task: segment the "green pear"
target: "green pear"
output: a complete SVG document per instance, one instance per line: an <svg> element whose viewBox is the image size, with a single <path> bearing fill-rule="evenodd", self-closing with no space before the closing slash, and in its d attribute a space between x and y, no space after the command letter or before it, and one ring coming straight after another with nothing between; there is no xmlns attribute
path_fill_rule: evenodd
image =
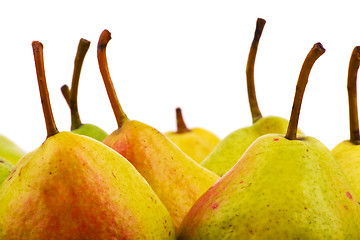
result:
<svg viewBox="0 0 360 240"><path fill-rule="evenodd" d="M70 109L71 113L71 131L78 134L88 136L102 142L108 135L104 130L97 126L93 124L84 124L81 122L78 110L77 95L80 75L83 62L86 54L90 46L90 42L88 40L81 38L78 45L78 48L74 63L74 69L72 81L71 90L67 85L63 85L61 89L63 95Z"/></svg>
<svg viewBox="0 0 360 240"><path fill-rule="evenodd" d="M347 82L348 90L349 111L350 127L350 140L345 140L336 145L332 150L333 155L348 178L357 196L360 196L360 145L359 122L358 118L357 95L356 89L357 83L357 73L359 68L360 62L360 46L356 46L353 50L350 60L348 74L348 84Z"/></svg>
<svg viewBox="0 0 360 240"><path fill-rule="evenodd" d="M0 135L0 156L8 161L12 164L14 165L24 156L26 152L13 141L9 139L9 138L3 135Z"/></svg>
<svg viewBox="0 0 360 240"><path fill-rule="evenodd" d="M246 70L248 94L250 108L253 120L253 124L250 126L238 129L232 132L219 142L213 150L200 164L204 167L216 173L221 176L225 174L241 157L249 146L259 137L265 134L272 133L285 134L287 130L288 120L281 117L273 116L269 116L263 117L258 106L255 90L254 81L254 65L259 41L266 21L258 17L254 37L250 50Z"/></svg>
<svg viewBox="0 0 360 240"><path fill-rule="evenodd" d="M8 177L14 166L9 162L5 159L0 157L0 184Z"/></svg>
<svg viewBox="0 0 360 240"><path fill-rule="evenodd" d="M261 239L360 239L360 209L359 200L353 192L345 176L330 151L319 141L313 137L297 136L297 127L301 103L309 73L314 63L325 51L319 42L312 48L305 61L299 77L293 107L287 132L285 136L281 134L267 134L255 140L235 166L198 200L185 217L180 229L179 240L206 239L210 240Z"/></svg>
<svg viewBox="0 0 360 240"><path fill-rule="evenodd" d="M43 50L41 42L32 42L36 68L47 131L47 138L41 146L23 157L0 187L0 239L30 240L35 239L97 239L111 239L115 240L134 239L175 239L174 227L168 211L145 180L126 159L107 146L91 138L68 132L59 132L54 121L47 89L43 60Z"/></svg>
<svg viewBox="0 0 360 240"><path fill-rule="evenodd" d="M111 103L118 126L118 129L111 133L108 137L104 139L103 143L115 150L127 159L140 173L146 180L167 208L171 216L175 226L175 231L179 227L184 216L199 197L215 183L220 178L216 174L202 167L194 161L181 150L163 134L156 129L148 125L138 121L129 119L123 111L116 94L109 72L106 55L106 47L111 38L111 34L108 30L104 30L100 36L98 44L98 59L100 71Z"/></svg>
<svg viewBox="0 0 360 240"><path fill-rule="evenodd" d="M221 140L216 135L209 131L203 128L198 127L189 129L186 125L182 113L181 108L176 108L177 131L170 131L163 133L173 142L186 154L195 161L199 163L208 155L219 142Z"/></svg>

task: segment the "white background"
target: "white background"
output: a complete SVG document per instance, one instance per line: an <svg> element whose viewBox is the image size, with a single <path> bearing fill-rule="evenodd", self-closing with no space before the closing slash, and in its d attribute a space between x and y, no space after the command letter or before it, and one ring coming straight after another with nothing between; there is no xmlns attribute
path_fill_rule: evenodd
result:
<svg viewBox="0 0 360 240"><path fill-rule="evenodd" d="M37 148L45 140L46 132L38 89L31 44L33 40L40 40L44 46L45 68L52 106L58 129L62 131L70 129L70 112L60 90L63 84L71 84L74 59L79 39L84 38L92 42L82 69L78 96L80 116L83 122L96 124L110 133L117 127L97 64L96 47L99 36L105 28L113 34L107 49L110 72L120 101L129 118L138 120L153 126L163 132L175 129L175 107L181 106L188 127L204 127L222 138L234 130L251 125L251 116L248 105L245 74L246 61L258 16L267 21L259 46L255 69L255 82L259 105L263 115L274 115L289 118L297 79L303 60L314 43L321 42L327 51L314 65L305 94L300 118L299 127L307 134L317 138L331 149L339 142L349 138L347 91L346 87L348 63L353 48L360 44L359 1L300 1L296 4L276 1L203 1L191 0L171 1L71 1L52 2L48 1L3 1L0 5L1 46L0 69L0 133L6 135L27 151Z"/></svg>

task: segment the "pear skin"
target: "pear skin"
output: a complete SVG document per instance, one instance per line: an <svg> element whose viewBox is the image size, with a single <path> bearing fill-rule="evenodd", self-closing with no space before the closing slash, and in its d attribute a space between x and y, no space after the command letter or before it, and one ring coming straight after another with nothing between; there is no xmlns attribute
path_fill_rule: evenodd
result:
<svg viewBox="0 0 360 240"><path fill-rule="evenodd" d="M0 184L6 179L12 170L14 166L9 162L5 159L0 157Z"/></svg>
<svg viewBox="0 0 360 240"><path fill-rule="evenodd" d="M12 164L15 165L20 159L20 158L24 156L26 152L20 147L18 145L8 138L2 135L0 135L0 156L8 161Z"/></svg>
<svg viewBox="0 0 360 240"><path fill-rule="evenodd" d="M191 158L198 163L201 163L210 153L220 141L220 140L216 135L205 129L201 128L192 128L187 132L180 133L176 132L165 132L164 134L182 150L186 154Z"/></svg>
<svg viewBox="0 0 360 240"><path fill-rule="evenodd" d="M92 124L81 124L81 126L71 131L74 133L90 137L99 141L102 142L108 135L104 130L97 126Z"/></svg>
<svg viewBox="0 0 360 240"><path fill-rule="evenodd" d="M284 134L286 133L289 121L281 117L273 116L268 116L266 117L262 117L251 126L239 129L234 131L227 136L219 142L213 150L200 164L204 167L214 172L220 176L224 175L227 171L231 169L241 157L250 145L259 137L263 135L271 133Z"/></svg>
<svg viewBox="0 0 360 240"><path fill-rule="evenodd" d="M280 135L270 134L258 138L249 148L238 163L196 202L185 218L181 226L179 239L312 239L360 239L360 207L359 202L348 183L346 178L329 150L319 141L311 137L306 137L296 140L289 140Z"/></svg>
<svg viewBox="0 0 360 240"><path fill-rule="evenodd" d="M176 115L177 131L170 131L163 133L173 142L186 154L191 158L198 163L204 160L219 142L221 140L217 136L209 131L199 127L195 128L188 128L185 123L182 113L182 109L179 107L176 108Z"/></svg>
<svg viewBox="0 0 360 240"><path fill-rule="evenodd" d="M351 142L352 141L346 140L336 145L332 150L332 152L335 158L340 166L347 177L354 191L357 196L360 196L360 175L359 177L360 169L360 146Z"/></svg>
<svg viewBox="0 0 360 240"><path fill-rule="evenodd" d="M0 239L120 239L175 239L175 234L169 213L145 180L127 160L114 151L103 144L90 138L69 132L60 132L50 137L37 149L26 155L13 170L8 178L0 187Z"/></svg>
<svg viewBox="0 0 360 240"><path fill-rule="evenodd" d="M348 95L349 113L350 139L343 141L338 144L332 149L332 153L347 177L357 196L360 196L360 174L360 138L359 125L357 99L357 79L358 71L360 64L360 46L356 46L353 50L350 59L348 71L348 78L347 85Z"/></svg>
<svg viewBox="0 0 360 240"><path fill-rule="evenodd" d="M103 143L114 149L128 160L139 172L146 180L167 208L174 222L175 228L179 227L183 218L191 207L199 197L215 183L220 178L215 174L199 165L185 154L172 142L155 128L135 120L124 121L120 129L116 130L105 139Z"/></svg>
<svg viewBox="0 0 360 240"><path fill-rule="evenodd" d="M154 128L139 121L129 119L123 110L116 93L109 71L106 54L106 47L111 38L111 33L105 29L100 36L98 44L98 59L99 67L110 102L118 125L118 129L112 132L108 137L104 139L103 143L114 149L132 163L149 184L168 210L173 221L176 233L181 223L182 219L197 199L219 179L218 175L202 167L189 157L164 135Z"/></svg>

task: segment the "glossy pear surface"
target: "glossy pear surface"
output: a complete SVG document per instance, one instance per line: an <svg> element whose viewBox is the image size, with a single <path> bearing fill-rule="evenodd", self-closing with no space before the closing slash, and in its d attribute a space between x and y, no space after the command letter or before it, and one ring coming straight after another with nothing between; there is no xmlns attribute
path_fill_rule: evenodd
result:
<svg viewBox="0 0 360 240"><path fill-rule="evenodd" d="M105 139L108 135L104 130L97 126L92 124L83 124L78 128L71 131L73 132L82 135L84 135L95 139L101 142Z"/></svg>
<svg viewBox="0 0 360 240"><path fill-rule="evenodd" d="M120 239L176 239L170 216L165 207L144 179L128 161L117 153L103 144L90 138L69 132L60 132L50 137L37 149L24 156L14 169L7 180L0 186L0 239Z"/></svg>
<svg viewBox="0 0 360 240"><path fill-rule="evenodd" d="M8 177L10 173L14 166L9 162L3 158L0 157L0 184Z"/></svg>
<svg viewBox="0 0 360 240"><path fill-rule="evenodd" d="M243 128L238 129L231 133L219 142L213 150L200 164L204 167L216 173L220 176L224 175L227 171L231 169L241 157L250 145L259 137L266 134L274 133L281 134L285 134L287 130L288 124L288 120L280 117L272 116L268 116L262 118L257 121L251 126Z"/></svg>
<svg viewBox="0 0 360 240"><path fill-rule="evenodd" d="M360 207L359 202L348 183L346 178L329 150L319 141L311 137L297 138L300 140L288 140L281 135L273 134L268 134L257 139L246 152L239 162L196 202L183 221L179 239L220 239L224 240L233 239L360 239Z"/></svg>
<svg viewBox="0 0 360 240"><path fill-rule="evenodd" d="M180 132L182 133L172 131L170 132L166 132L165 135L173 142L186 154L195 161L199 163L205 159L219 142L220 140L216 135L202 128L193 128L186 132Z"/></svg>
<svg viewBox="0 0 360 240"><path fill-rule="evenodd" d="M182 220L185 215L197 199L219 179L217 175L199 165L185 154L172 142L155 128L135 120L128 120L123 123L120 129L116 130L106 138L103 142L118 152L131 162L140 173L147 181L169 211L174 223L175 228L179 227Z"/></svg>
<svg viewBox="0 0 360 240"><path fill-rule="evenodd" d="M25 155L25 151L18 146L18 145L8 138L2 135L0 135L0 157L2 157L14 165L18 162L21 157Z"/></svg>
<svg viewBox="0 0 360 240"><path fill-rule="evenodd" d="M354 144L352 143L348 140L342 142L335 146L332 150L332 152L335 158L339 164L349 181L357 196L360 196L360 145Z"/></svg>

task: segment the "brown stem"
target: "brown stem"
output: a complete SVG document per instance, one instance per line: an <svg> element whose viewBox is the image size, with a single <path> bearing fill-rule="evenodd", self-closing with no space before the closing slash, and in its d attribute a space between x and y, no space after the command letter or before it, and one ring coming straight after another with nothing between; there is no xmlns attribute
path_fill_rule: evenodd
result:
<svg viewBox="0 0 360 240"><path fill-rule="evenodd" d="M87 52L90 46L90 41L89 41L85 39L81 38L79 42L77 51L76 56L74 62L74 69L73 73L71 89L69 91L69 99L66 101L69 101L69 105L71 113L71 130L74 130L78 128L82 125L79 114L78 109L78 104L77 100L78 90L80 75L84 59ZM63 93L63 94L65 98L64 91Z"/></svg>
<svg viewBox="0 0 360 240"><path fill-rule="evenodd" d="M264 19L258 18L256 24L256 28L252 44L249 53L246 68L247 83L248 95L249 103L252 116L253 123L262 118L262 115L258 106L258 103L256 98L256 94L254 80L254 68L256 56L257 51L260 38L264 27L266 22Z"/></svg>
<svg viewBox="0 0 360 240"><path fill-rule="evenodd" d="M113 83L111 79L108 67L107 59L106 54L106 49L107 45L111 38L111 34L108 30L104 30L101 34L99 40L97 50L97 55L98 59L99 67L104 83L110 102L119 128L121 128L122 125L128 118L124 112L117 97Z"/></svg>
<svg viewBox="0 0 360 240"><path fill-rule="evenodd" d="M321 43L316 43L310 51L306 57L302 66L297 83L296 90L292 110L288 127L285 137L290 140L295 140L297 136L297 132L299 116L303 97L304 93L308 80L310 72L314 63L325 51Z"/></svg>
<svg viewBox="0 0 360 240"><path fill-rule="evenodd" d="M181 133L190 132L190 131L187 127L184 121L182 114L181 108L177 107L179 108L176 108L176 112L177 128L177 133Z"/></svg>
<svg viewBox="0 0 360 240"><path fill-rule="evenodd" d="M63 96L67 103L70 108L70 92L69 88L66 84L61 87L61 91L63 95Z"/></svg>
<svg viewBox="0 0 360 240"><path fill-rule="evenodd" d="M47 132L47 138L56 134L59 132L57 128L54 120L53 113L51 107L49 95L47 86L44 66L43 51L43 47L42 43L37 41L33 41L32 44L36 70L41 101L45 120Z"/></svg>
<svg viewBox="0 0 360 240"><path fill-rule="evenodd" d="M350 141L354 144L360 144L359 127L358 113L357 100L357 73L359 68L360 62L360 46L358 46L353 49L352 54L350 60L348 71L348 80L347 84L348 94L349 109L350 131Z"/></svg>

